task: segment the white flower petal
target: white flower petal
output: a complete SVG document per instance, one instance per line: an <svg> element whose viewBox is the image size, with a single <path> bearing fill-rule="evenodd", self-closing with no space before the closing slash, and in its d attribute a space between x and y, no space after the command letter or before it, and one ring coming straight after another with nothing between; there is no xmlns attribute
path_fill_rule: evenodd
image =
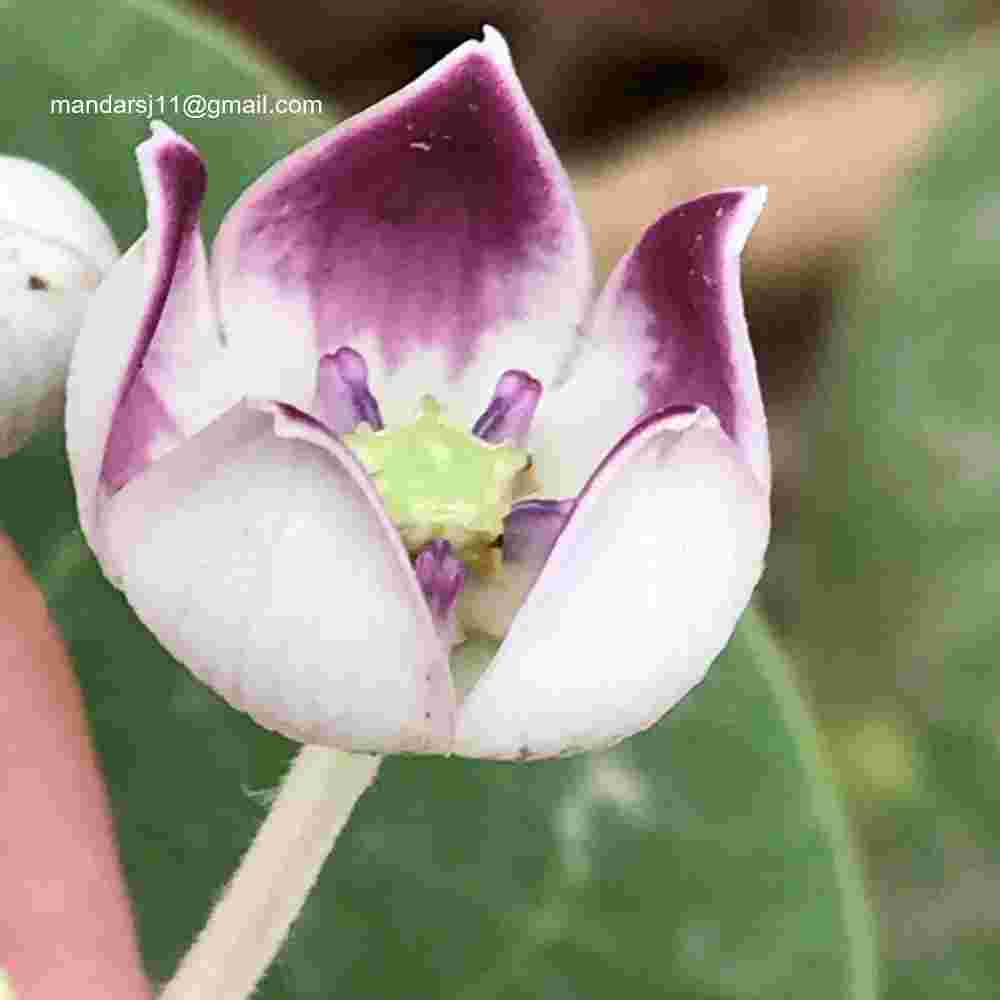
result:
<svg viewBox="0 0 1000 1000"><path fill-rule="evenodd" d="M521 759L607 746L652 724L698 683L729 638L760 576L769 530L768 497L739 452L708 410L649 418L624 437L587 486L498 655L459 710L455 751L467 756Z"/></svg>
<svg viewBox="0 0 1000 1000"><path fill-rule="evenodd" d="M299 740L351 750L388 751L447 751L451 741L454 702L446 658L425 602L397 538L387 532L349 456L278 414L277 435L275 417L241 405L156 463L112 497L103 514L106 561L137 614L177 659L234 705L250 713L261 724Z"/></svg>

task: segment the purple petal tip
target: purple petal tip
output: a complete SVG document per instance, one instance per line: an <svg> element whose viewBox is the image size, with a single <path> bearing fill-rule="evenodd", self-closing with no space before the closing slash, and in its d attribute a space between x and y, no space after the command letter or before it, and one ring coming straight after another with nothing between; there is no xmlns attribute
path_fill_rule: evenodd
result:
<svg viewBox="0 0 1000 1000"><path fill-rule="evenodd" d="M153 122L151 136L138 146L136 152L152 222L162 219L169 220L170 230L165 237L178 243L197 226L198 217L207 187L207 170L203 159L195 146L162 122ZM177 251L168 245L167 253Z"/></svg>
<svg viewBox="0 0 1000 1000"><path fill-rule="evenodd" d="M155 365L147 372L143 370L155 339L161 343L161 353L170 354L163 345L192 331L173 331L169 302L188 294L197 295L201 289L197 282L205 263L198 230L200 210L207 184L206 167L196 147L162 123L154 123L152 135L137 147L136 154L147 202L148 226L144 251L153 273L133 346L121 380L117 404L105 450L101 476L112 491L121 487L154 459L176 444L181 435L181 427L163 390L170 377L158 378ZM192 325L190 315L180 321Z"/></svg>
<svg viewBox="0 0 1000 1000"><path fill-rule="evenodd" d="M636 380L646 396L646 413L679 403L708 406L717 416L724 430L741 448L761 482L769 480L765 419L744 313L740 277L740 255L766 200L765 187L728 189L708 194L673 208L648 229L630 255L624 259L608 287L620 315L632 317L630 325L641 342L642 369Z"/></svg>
<svg viewBox="0 0 1000 1000"><path fill-rule="evenodd" d="M487 28L483 40L463 44L417 80L280 163L247 192L222 225L217 276L224 313L229 293L243 297L244 285L263 285L251 294L304 304L321 354L372 335L378 354L367 357L370 364L394 374L416 350L442 349L454 378L480 356L483 338L526 315L537 286L575 257L584 239L565 175L514 73L505 44L497 32Z"/></svg>

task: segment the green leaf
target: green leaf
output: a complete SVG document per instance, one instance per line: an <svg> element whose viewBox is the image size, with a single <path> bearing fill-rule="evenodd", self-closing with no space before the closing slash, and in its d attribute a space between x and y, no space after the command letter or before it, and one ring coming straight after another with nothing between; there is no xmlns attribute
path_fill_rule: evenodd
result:
<svg viewBox="0 0 1000 1000"><path fill-rule="evenodd" d="M134 160L128 151L149 134L149 119L143 114L57 114L50 109L56 99L148 98L166 103L152 116L164 119L200 147L209 165L209 186L204 215L207 231L213 232L234 195L258 175L264 166L329 127L334 116L295 115L186 117L173 110L172 99L195 95L214 98L309 96L305 88L285 78L214 24L153 0L107 3L90 0L65 5L25 0L0 0L0 50L6 54L0 65L0 87L7 98L0 104L0 126L4 153L36 159L66 175L90 197L111 226L122 247L132 242L145 226L144 204Z"/></svg>
<svg viewBox="0 0 1000 1000"><path fill-rule="evenodd" d="M55 5L34 0L0 0L0 89L7 97L0 104L0 132L4 137L3 153L30 157L64 173L91 199L111 226L122 250L145 228L145 204L132 150L149 134L149 122L143 115L67 115L50 113L50 101L63 98L145 97L170 99L195 94L216 99L255 96L309 96L303 87L286 78L212 23L154 1L105 3L95 0ZM209 181L204 216L206 235L210 236L233 199L271 163L334 124L331 117L280 115L193 119L168 112L164 118L198 145L208 162ZM63 502L41 519L36 512L39 495L69 495L60 437L52 435L38 441L15 462L0 468L5 486L0 524L19 537L25 555L33 562L51 557L53 546L62 545L76 524L74 504Z"/></svg>
<svg viewBox="0 0 1000 1000"><path fill-rule="evenodd" d="M994 994L1000 974L1000 916L992 902L1000 891L1000 807L994 790L1000 767L1000 624L996 609L1000 583L1000 421L998 312L1000 299L1000 78L978 82L963 111L937 137L932 154L908 182L842 313L813 418L808 449L811 461L798 540L801 562L785 586L800 599L791 617L817 701L824 709L836 761L850 788L885 914L890 997ZM979 54L978 68L997 66L997 50Z"/></svg>
<svg viewBox="0 0 1000 1000"><path fill-rule="evenodd" d="M514 765L417 758L388 760L376 787L364 798L260 995L273 998L388 995L451 996L472 1000L504 996L602 997L626 988L630 997L735 998L810 994L821 1000L874 1000L876 993L871 920L839 803L789 672L754 615L750 615L704 684L661 724L612 752L538 764ZM161 652L90 562L78 567L55 605L80 670L111 787L150 972L160 980L167 978L262 818L294 748L224 705Z"/></svg>
<svg viewBox="0 0 1000 1000"><path fill-rule="evenodd" d="M841 812L812 729L781 656L752 613L705 682L661 724L612 752L525 766L417 758L389 760L375 789L364 798L277 965L258 994L263 998L361 996L601 998L738 998L810 996L816 1000L873 1000L875 993L871 923ZM60 436L49 434L0 467L0 517L40 574L78 666L110 787L148 969L157 982L167 979L257 827L294 748L222 703L165 654L99 572L79 536ZM47 116L49 97L130 92L240 96L289 87L213 31L164 9L83 1L68 9L57 26L43 3L8 3L2 23L6 92L19 97L3 106L9 147L69 173L109 216L123 244L140 231L143 209L130 149L145 134L146 122L129 118L57 119ZM176 123L204 149L210 170L209 229L242 186L322 122L229 119Z"/></svg>

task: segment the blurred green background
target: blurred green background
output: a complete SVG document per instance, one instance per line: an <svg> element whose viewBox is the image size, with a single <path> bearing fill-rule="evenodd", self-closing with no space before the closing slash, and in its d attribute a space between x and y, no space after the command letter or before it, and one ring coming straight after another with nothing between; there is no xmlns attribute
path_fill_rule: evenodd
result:
<svg viewBox="0 0 1000 1000"><path fill-rule="evenodd" d="M1000 811L994 791L1000 756L998 448L1000 338L1000 41L994 39L995 6L852 0L706 2L697 6L547 0L415 5L372 3L364 12L304 1L212 0L218 20L150 4L8 0L2 7L0 85L20 99L0 107L5 152L34 157L65 173L97 203L124 247L143 229L144 208L131 151L148 124L133 116L51 117L50 98L112 94L325 95L325 116L169 120L200 146L209 165L208 234L239 191L279 156L427 66L486 20L507 32L527 89L571 166L604 270L676 198L721 184L769 183L772 196L747 258L748 309L776 448L775 536L759 603L707 680L659 726L610 753L526 766L400 759L388 762L374 791L364 798L261 997L395 996L462 998L559 997L834 998L994 996L1000 974ZM0 525L15 538L45 588L79 670L110 788L149 972L159 982L168 976L261 819L294 748L223 705L159 649L90 560L78 533L61 436L54 431L0 466Z"/></svg>

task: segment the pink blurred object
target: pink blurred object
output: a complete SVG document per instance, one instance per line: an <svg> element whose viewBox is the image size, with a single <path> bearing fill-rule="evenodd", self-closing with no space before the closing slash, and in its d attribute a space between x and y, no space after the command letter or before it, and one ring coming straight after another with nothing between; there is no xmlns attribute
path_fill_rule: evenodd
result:
<svg viewBox="0 0 1000 1000"><path fill-rule="evenodd" d="M9 540L0 534L0 786L3 798L0 826L0 968L5 970L17 1000L125 1000L152 996L140 962L127 894L119 865L108 802L89 734L80 692L62 644L41 595Z"/></svg>

